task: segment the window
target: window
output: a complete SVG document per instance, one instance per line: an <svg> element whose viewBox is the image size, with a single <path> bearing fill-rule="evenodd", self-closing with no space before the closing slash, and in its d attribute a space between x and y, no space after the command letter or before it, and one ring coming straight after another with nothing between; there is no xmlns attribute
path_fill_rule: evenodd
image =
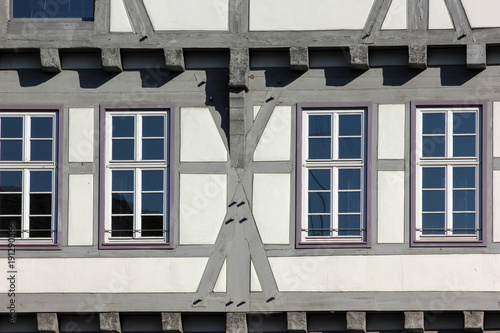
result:
<svg viewBox="0 0 500 333"><path fill-rule="evenodd" d="M300 210L297 216L301 222L298 228L298 246L315 244L320 245L352 245L367 244L366 211L366 157L367 153L366 144L366 130L367 108L317 108L304 106L299 109L299 116L302 135L300 146L299 159L301 167L298 176L301 189L298 196L298 206Z"/></svg>
<svg viewBox="0 0 500 333"><path fill-rule="evenodd" d="M415 107L415 138L414 179L415 183L413 196L415 201L414 218L415 227L414 234L414 245L420 243L427 244L435 242L461 243L466 242L478 242L482 241L481 207L482 173L481 128L482 108L478 106L452 107L425 107Z"/></svg>
<svg viewBox="0 0 500 333"><path fill-rule="evenodd" d="M0 239L5 244L8 238L14 237L17 244L55 244L57 240L57 221L56 217L57 195L57 111L30 111L11 110L7 111L0 111Z"/></svg>
<svg viewBox="0 0 500 333"><path fill-rule="evenodd" d="M169 142L169 110L152 108L147 110L127 110L105 109L106 132L105 139L105 210L103 235L104 239L103 245L138 244L170 244L169 209L170 168L169 163L169 155L170 151Z"/></svg>
<svg viewBox="0 0 500 333"><path fill-rule="evenodd" d="M94 0L12 0L13 16L15 18L72 18L93 19L94 15Z"/></svg>

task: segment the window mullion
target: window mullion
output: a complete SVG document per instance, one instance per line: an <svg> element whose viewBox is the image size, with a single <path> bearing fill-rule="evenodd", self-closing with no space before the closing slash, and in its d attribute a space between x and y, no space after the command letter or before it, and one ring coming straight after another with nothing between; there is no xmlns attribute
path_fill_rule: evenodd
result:
<svg viewBox="0 0 500 333"><path fill-rule="evenodd" d="M338 201L339 203L338 196L339 185L338 176L338 167L333 167L332 170L331 199L332 200L331 205L331 209L330 214L332 220L332 224L331 226L333 230L331 233L333 237L338 237L338 222L339 206Z"/></svg>
<svg viewBox="0 0 500 333"><path fill-rule="evenodd" d="M339 116L338 112L336 112L332 114L332 122L331 120L332 126L332 136L331 138L333 151L332 152L332 160L337 160L339 157L339 130L338 126L339 122Z"/></svg>
<svg viewBox="0 0 500 333"><path fill-rule="evenodd" d="M22 209L21 238L29 238L30 236L29 232L30 228L29 218L30 212L30 208L29 210L30 204L30 170L24 168L23 173L23 179L22 190L23 194L22 196L23 204Z"/></svg>
<svg viewBox="0 0 500 333"><path fill-rule="evenodd" d="M445 156L448 158L453 157L453 112L449 110L446 113L445 137L446 143L446 149Z"/></svg>
<svg viewBox="0 0 500 333"><path fill-rule="evenodd" d="M445 194L446 209L445 213L446 229L446 235L453 235L453 191L453 168L450 164L446 166L445 181L445 185L446 189Z"/></svg>
<svg viewBox="0 0 500 333"><path fill-rule="evenodd" d="M23 142L24 154L22 157L23 161L31 161L30 145L31 141L31 116L27 115L24 118L24 126L23 131L24 129L23 138Z"/></svg>
<svg viewBox="0 0 500 333"><path fill-rule="evenodd" d="M134 194L135 198L134 217L134 224L133 222L134 229L134 233L133 231L134 238L138 238L142 236L140 230L142 230L141 225L141 217L142 195L142 185L141 187L142 180L142 176L141 169L135 168L135 187Z"/></svg>
<svg viewBox="0 0 500 333"><path fill-rule="evenodd" d="M143 136L142 129L142 116L140 115L136 115L135 118L136 122L135 133L135 139L136 137L135 144L135 151L136 161L142 161L142 134Z"/></svg>

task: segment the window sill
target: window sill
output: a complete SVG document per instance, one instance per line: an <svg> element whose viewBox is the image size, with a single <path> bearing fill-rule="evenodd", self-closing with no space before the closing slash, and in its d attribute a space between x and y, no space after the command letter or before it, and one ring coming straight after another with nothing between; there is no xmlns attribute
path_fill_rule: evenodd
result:
<svg viewBox="0 0 500 333"><path fill-rule="evenodd" d="M298 241L295 247L299 249L314 248L370 248L371 246L367 241L338 239L333 240L330 238L326 239L319 239L316 241Z"/></svg>

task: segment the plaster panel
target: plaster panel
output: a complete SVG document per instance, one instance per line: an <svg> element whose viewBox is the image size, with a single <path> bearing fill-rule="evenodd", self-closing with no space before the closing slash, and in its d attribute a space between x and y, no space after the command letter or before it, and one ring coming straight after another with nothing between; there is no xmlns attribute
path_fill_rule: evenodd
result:
<svg viewBox="0 0 500 333"><path fill-rule="evenodd" d="M214 120L208 108L181 108L181 144L180 159L184 162L201 162L205 161L210 162L223 162L227 161L227 150L218 131Z"/></svg>
<svg viewBox="0 0 500 333"><path fill-rule="evenodd" d="M289 161L291 152L291 113L292 109L291 106L277 106L274 110L269 120L263 133L255 150L253 161Z"/></svg>
<svg viewBox="0 0 500 333"><path fill-rule="evenodd" d="M500 102L494 102L493 105L493 130L492 128L493 134L493 156L496 157L500 157Z"/></svg>
<svg viewBox="0 0 500 333"><path fill-rule="evenodd" d="M493 242L500 242L500 170L494 170L493 173Z"/></svg>
<svg viewBox="0 0 500 333"><path fill-rule="evenodd" d="M377 220L378 232L378 243L404 243L404 237L405 213L404 209L405 197L405 176L404 171L378 171L378 216Z"/></svg>
<svg viewBox="0 0 500 333"><path fill-rule="evenodd" d="M405 104L394 104L392 105L379 105L378 116L378 159L404 159L405 137Z"/></svg>
<svg viewBox="0 0 500 333"><path fill-rule="evenodd" d="M69 174L69 181L68 208L68 246L89 246L93 245L93 226L94 222L93 215L94 210L93 183L93 174Z"/></svg>
<svg viewBox="0 0 500 333"><path fill-rule="evenodd" d="M255 120L262 106L253 106L253 119Z"/></svg>
<svg viewBox="0 0 500 333"><path fill-rule="evenodd" d="M251 268L250 287L250 291L253 292L261 292L262 290L262 288L259 280L254 266L253 261L251 263Z"/></svg>
<svg viewBox="0 0 500 333"><path fill-rule="evenodd" d="M462 3L466 12L471 28L481 28L496 27L500 27L500 17L498 14L500 11L500 1L496 0L462 0Z"/></svg>
<svg viewBox="0 0 500 333"><path fill-rule="evenodd" d="M128 16L123 0L110 0L110 32L134 32Z"/></svg>
<svg viewBox="0 0 500 333"><path fill-rule="evenodd" d="M182 0L144 0L144 4L151 20L154 30L161 30L228 30L228 21L229 5L228 0L213 0L209 1L203 0L192 0L188 1Z"/></svg>
<svg viewBox="0 0 500 333"><path fill-rule="evenodd" d="M255 174L253 181L253 214L262 239L263 243L268 244L289 244L290 214L290 174Z"/></svg>
<svg viewBox="0 0 500 333"><path fill-rule="evenodd" d="M453 29L454 26L445 3L445 0L429 0L429 29Z"/></svg>
<svg viewBox="0 0 500 333"><path fill-rule="evenodd" d="M257 31L310 30L363 29L365 23L374 1L372 0L250 0L250 30Z"/></svg>
<svg viewBox="0 0 500 333"><path fill-rule="evenodd" d="M226 261L228 260L225 260L222 267L215 285L213 291L214 292L220 292L225 293L226 291L226 286L227 270Z"/></svg>
<svg viewBox="0 0 500 333"><path fill-rule="evenodd" d="M68 162L93 162L94 156L94 110L93 108L69 108L69 127L68 131L69 141L69 147Z"/></svg>
<svg viewBox="0 0 500 333"><path fill-rule="evenodd" d="M227 180L226 175L204 174L180 174L180 219L179 223L180 235L179 244L214 244L226 213L226 186Z"/></svg>
<svg viewBox="0 0 500 333"><path fill-rule="evenodd" d="M391 6L390 6L384 21L381 28L383 30L407 30L407 0L393 0Z"/></svg>

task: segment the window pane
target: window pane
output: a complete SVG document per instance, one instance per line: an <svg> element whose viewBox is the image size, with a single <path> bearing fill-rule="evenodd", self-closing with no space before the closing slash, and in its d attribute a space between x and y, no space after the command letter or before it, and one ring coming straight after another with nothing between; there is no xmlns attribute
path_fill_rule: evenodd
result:
<svg viewBox="0 0 500 333"><path fill-rule="evenodd" d="M50 194L31 194L30 197L30 214L33 215L48 215L52 214L52 195Z"/></svg>
<svg viewBox="0 0 500 333"><path fill-rule="evenodd" d="M339 118L339 136L361 135L361 115L340 115Z"/></svg>
<svg viewBox="0 0 500 333"><path fill-rule="evenodd" d="M34 138L52 138L53 136L53 118L49 117L32 117L31 120L31 137Z"/></svg>
<svg viewBox="0 0 500 333"><path fill-rule="evenodd" d="M50 171L32 171L30 174L30 192L52 192L52 172Z"/></svg>
<svg viewBox="0 0 500 333"><path fill-rule="evenodd" d="M360 225L360 215L339 215L338 218L338 224L339 228L338 232L339 236L358 236L361 234Z"/></svg>
<svg viewBox="0 0 500 333"><path fill-rule="evenodd" d="M315 215L313 216L309 216L308 223L308 236L330 236L330 216L328 215Z"/></svg>
<svg viewBox="0 0 500 333"><path fill-rule="evenodd" d="M163 193L143 193L142 196L142 214L163 214Z"/></svg>
<svg viewBox="0 0 500 333"><path fill-rule="evenodd" d="M42 141L36 140L32 140L31 143L31 161L52 161L53 159L53 155L52 148L53 150L52 140L46 140Z"/></svg>
<svg viewBox="0 0 500 333"><path fill-rule="evenodd" d="M312 169L314 170L309 170L309 187L308 185L309 190L330 190L331 178L331 170L329 169Z"/></svg>
<svg viewBox="0 0 500 333"><path fill-rule="evenodd" d="M3 161L21 161L22 159L22 141L20 140L14 140L12 141L0 140L0 160Z"/></svg>
<svg viewBox="0 0 500 333"><path fill-rule="evenodd" d="M339 206L339 212L342 213L353 213L360 212L360 207L361 203L360 192L339 192L338 194Z"/></svg>
<svg viewBox="0 0 500 333"><path fill-rule="evenodd" d="M445 234L445 214L422 214L422 235L440 235Z"/></svg>
<svg viewBox="0 0 500 333"><path fill-rule="evenodd" d="M163 191L163 183L164 185L163 179L164 171L162 170L143 170L142 173L142 190L145 191Z"/></svg>
<svg viewBox="0 0 500 333"><path fill-rule="evenodd" d="M50 238L52 235L51 228L51 217L31 217L30 220L30 230L29 237L35 237Z"/></svg>
<svg viewBox="0 0 500 333"><path fill-rule="evenodd" d="M0 194L0 214L3 215L20 215L22 212L22 195L20 194Z"/></svg>
<svg viewBox="0 0 500 333"><path fill-rule="evenodd" d="M0 171L0 192L21 192L22 190L22 172L20 171Z"/></svg>
<svg viewBox="0 0 500 333"><path fill-rule="evenodd" d="M162 116L145 116L142 118L143 126L143 137L164 137L164 117Z"/></svg>
<svg viewBox="0 0 500 333"><path fill-rule="evenodd" d="M13 0L13 14L14 18L82 18L89 19L93 18L94 6L94 0L61 0L57 1L51 0Z"/></svg>
<svg viewBox="0 0 500 333"><path fill-rule="evenodd" d="M453 193L453 210L456 211L475 211L475 191L473 190L454 190Z"/></svg>
<svg viewBox="0 0 500 333"><path fill-rule="evenodd" d="M112 191L133 191L134 189L134 171L130 170L124 170L122 171L112 171Z"/></svg>
<svg viewBox="0 0 500 333"><path fill-rule="evenodd" d="M319 139L309 139L309 159L331 159L331 139L327 138L323 138Z"/></svg>
<svg viewBox="0 0 500 333"><path fill-rule="evenodd" d="M113 216L112 219L112 229L111 236L114 237L132 237L133 235L133 217L131 216Z"/></svg>
<svg viewBox="0 0 500 333"><path fill-rule="evenodd" d="M361 170L359 169L340 169L338 170L339 184L339 189L342 190L360 189L360 174Z"/></svg>
<svg viewBox="0 0 500 333"><path fill-rule="evenodd" d="M476 124L475 113L453 113L453 130L454 134L476 133L475 128Z"/></svg>
<svg viewBox="0 0 500 333"><path fill-rule="evenodd" d="M472 157L476 156L476 146L475 148L476 141L476 136L453 136L453 157Z"/></svg>
<svg viewBox="0 0 500 333"><path fill-rule="evenodd" d="M423 113L422 115L423 127L423 134L444 134L445 132L445 113Z"/></svg>
<svg viewBox="0 0 500 333"><path fill-rule="evenodd" d="M134 160L134 140L132 139L113 139L112 146L112 159L115 160Z"/></svg>
<svg viewBox="0 0 500 333"><path fill-rule="evenodd" d="M361 158L361 138L340 138L339 141L339 158L343 159L356 158Z"/></svg>
<svg viewBox="0 0 500 333"><path fill-rule="evenodd" d="M444 136L424 136L422 139L422 153L423 157L445 157L445 141Z"/></svg>
<svg viewBox="0 0 500 333"><path fill-rule="evenodd" d="M309 116L309 136L331 136L331 116L329 115L313 115Z"/></svg>
<svg viewBox="0 0 500 333"><path fill-rule="evenodd" d="M21 237L21 217L0 217L0 237L2 238L6 238L14 236L15 237ZM11 229L13 226L14 230Z"/></svg>
<svg viewBox="0 0 500 333"><path fill-rule="evenodd" d="M133 214L134 201L134 197L133 193L113 193L112 196L112 214Z"/></svg>
<svg viewBox="0 0 500 333"><path fill-rule="evenodd" d="M163 217L161 216L142 216L142 230L141 235L144 237L162 237L163 235Z"/></svg>
<svg viewBox="0 0 500 333"><path fill-rule="evenodd" d="M453 188L475 188L475 168L473 167L454 167L453 170Z"/></svg>
<svg viewBox="0 0 500 333"><path fill-rule="evenodd" d="M423 184L423 188L445 188L445 168L441 167L437 168L422 168Z"/></svg>
<svg viewBox="0 0 500 333"><path fill-rule="evenodd" d="M308 196L309 202L309 213L329 213L330 211L330 192L310 192Z"/></svg>
<svg viewBox="0 0 500 333"><path fill-rule="evenodd" d="M112 135L114 138L119 137L133 137L135 136L134 131L134 125L135 121L134 117L129 116L126 116L122 117L113 117L112 120L112 124L113 128L112 131Z"/></svg>
<svg viewBox="0 0 500 333"><path fill-rule="evenodd" d="M475 229L475 214L471 213L473 214L467 213L469 214L461 213L457 213L453 214L453 234L475 234L476 230Z"/></svg>
<svg viewBox="0 0 500 333"><path fill-rule="evenodd" d="M163 139L145 139L141 142L143 143L142 158L144 160L163 160L164 158L164 152L165 148Z"/></svg>
<svg viewBox="0 0 500 333"><path fill-rule="evenodd" d="M2 117L0 121L1 122L1 126L0 130L1 134L0 138L22 138L23 136L23 118L21 117Z"/></svg>
<svg viewBox="0 0 500 333"><path fill-rule="evenodd" d="M437 190L432 191L428 190L423 190L422 192L423 202L422 207L423 205L423 211L429 212L432 211L441 211L439 212L445 211L445 191Z"/></svg>

